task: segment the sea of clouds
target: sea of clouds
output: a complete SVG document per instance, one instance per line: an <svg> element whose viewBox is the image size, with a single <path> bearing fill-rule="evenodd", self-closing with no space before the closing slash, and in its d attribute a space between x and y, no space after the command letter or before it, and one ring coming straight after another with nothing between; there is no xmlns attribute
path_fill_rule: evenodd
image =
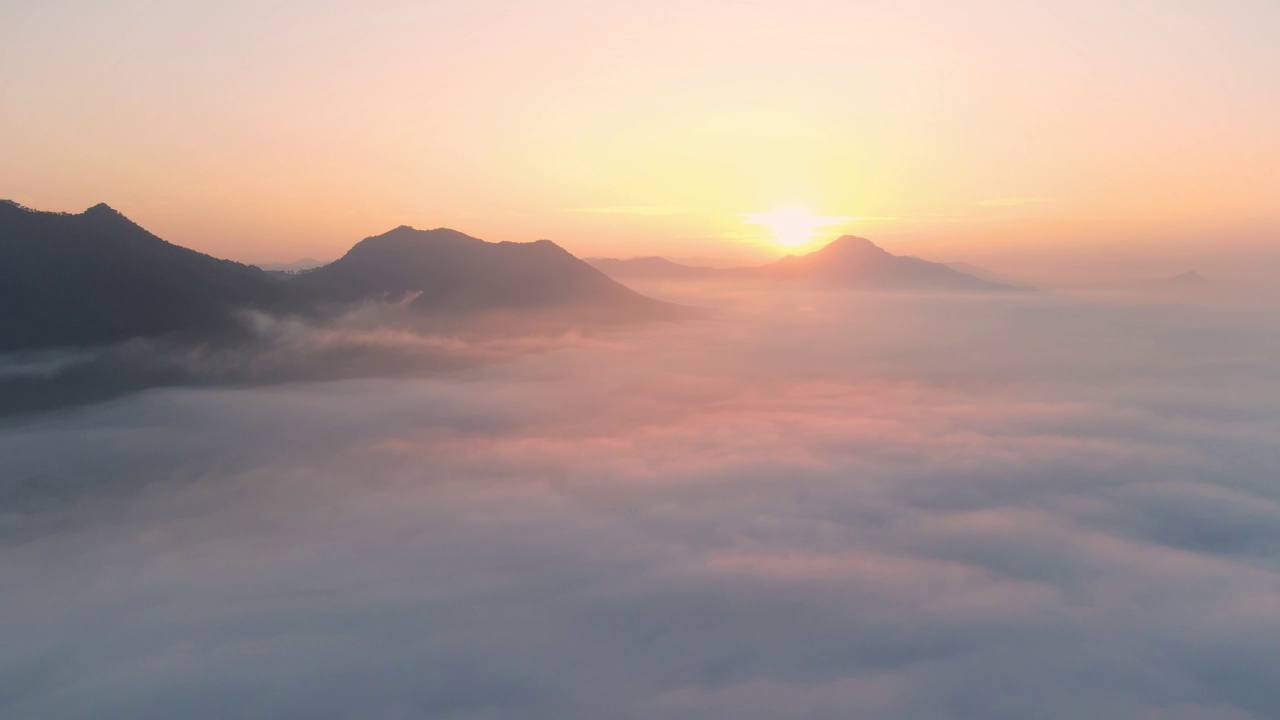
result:
<svg viewBox="0 0 1280 720"><path fill-rule="evenodd" d="M0 429L0 718L322 718L771 719L776 718L1241 720L1280 717L1280 323L1272 307L1132 299L1101 301L1043 293L969 298L725 289L682 298L713 308L706 318L632 329L504 341L399 335L361 336L450 358L408 375L298 382L278 373L257 384L150 389L98 404L7 418ZM352 340L293 326L271 329L291 351L351 345ZM57 373L56 366L26 363L8 373Z"/></svg>

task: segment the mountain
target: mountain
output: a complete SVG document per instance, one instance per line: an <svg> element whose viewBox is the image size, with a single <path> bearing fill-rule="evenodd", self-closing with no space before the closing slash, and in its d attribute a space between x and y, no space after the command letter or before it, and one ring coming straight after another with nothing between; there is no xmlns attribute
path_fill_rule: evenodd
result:
<svg viewBox="0 0 1280 720"><path fill-rule="evenodd" d="M8 201L0 201L0 352L56 346L83 346L121 341L134 337L170 335L206 337L238 328L235 310L251 307L276 312L295 310L298 304L289 288L257 268L216 258L166 242L102 203L79 214L39 212Z"/></svg>
<svg viewBox="0 0 1280 720"><path fill-rule="evenodd" d="M944 264L948 267L962 273L973 276L991 283L1006 285L1023 289L1030 289L1027 284L1010 276L1001 274L967 262L952 262Z"/></svg>
<svg viewBox="0 0 1280 720"><path fill-rule="evenodd" d="M461 322L473 311L583 308L574 320L607 321L658 318L679 314L679 308L635 293L549 241L489 243L451 230L420 231L405 226L359 242L339 260L304 273L279 274L213 257L166 242L103 204L79 214L41 212L0 200L0 353L55 347L85 347L143 337L208 340L243 331L242 310L256 310L276 314L336 313L352 302L374 299L402 301L412 310L437 317L447 313Z"/></svg>
<svg viewBox="0 0 1280 720"><path fill-rule="evenodd" d="M665 258L633 258L625 260L610 258L590 258L589 263L614 278L631 279L671 279L675 281L715 278L762 278L829 283L872 290L958 291L981 292L1028 290L993 274L988 278L981 268L957 263L948 265L892 254L863 237L844 236L807 255L790 255L768 264L733 268L708 268L681 264Z"/></svg>
<svg viewBox="0 0 1280 720"><path fill-rule="evenodd" d="M643 296L620 284L547 239L529 243L487 242L450 229L424 231L402 226L384 234L362 240L339 260L296 277L290 283L315 301L327 304L343 304L375 298L396 299L411 295L410 308L434 313L519 308L543 308L583 306L629 314L662 313L674 307Z"/></svg>
<svg viewBox="0 0 1280 720"><path fill-rule="evenodd" d="M709 267L684 265L661 257L652 256L626 259L606 258L590 258L586 261L611 277L620 278L649 279L689 279L704 278L717 273L716 269Z"/></svg>
<svg viewBox="0 0 1280 720"><path fill-rule="evenodd" d="M957 263L949 265L889 253L865 238L845 235L813 253L799 256L788 256L761 266L719 268L690 266L659 257L646 257L627 259L593 258L588 261L599 270L619 279L645 279L684 280L746 278L814 282L877 290L956 291L1009 291L1026 289L996 276L984 277L984 271Z"/></svg>
<svg viewBox="0 0 1280 720"><path fill-rule="evenodd" d="M255 265L265 271L270 272L290 274L308 271L326 264L326 262L307 257L290 262L282 263L260 263Z"/></svg>
<svg viewBox="0 0 1280 720"><path fill-rule="evenodd" d="M813 281L859 288L885 290L947 291L1008 291L1018 289L1012 286L987 281L944 265L912 257L893 255L863 237L843 236L815 252L799 256L788 256L763 266L746 270L752 275L769 278Z"/></svg>
<svg viewBox="0 0 1280 720"><path fill-rule="evenodd" d="M1199 273L1195 271L1188 271L1166 279L1160 282L1168 286L1193 287L1197 287L1205 285L1208 281Z"/></svg>

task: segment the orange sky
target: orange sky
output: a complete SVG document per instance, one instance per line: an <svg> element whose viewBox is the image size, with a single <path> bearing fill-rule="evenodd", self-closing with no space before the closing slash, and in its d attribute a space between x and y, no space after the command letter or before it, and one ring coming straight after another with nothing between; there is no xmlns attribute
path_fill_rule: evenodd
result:
<svg viewBox="0 0 1280 720"><path fill-rule="evenodd" d="M553 239L580 255L750 256L777 252L747 216L796 202L817 214L854 218L829 232L856 232L896 248L942 255L1057 246L1240 237L1268 243L1280 225L1280 81L1280 4L1270 0L839 1L655 0L631 3L580 0L431 2L330 0L148 2L72 0L20 0L0 5L0 195L40 209L75 210L104 200L169 240L244 262L336 257L358 239L399 225L448 226L491 240Z"/></svg>

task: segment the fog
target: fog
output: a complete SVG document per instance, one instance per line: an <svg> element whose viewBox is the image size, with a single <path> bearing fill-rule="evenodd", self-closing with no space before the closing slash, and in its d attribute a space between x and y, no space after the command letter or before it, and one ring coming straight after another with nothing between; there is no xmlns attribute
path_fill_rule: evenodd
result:
<svg viewBox="0 0 1280 720"><path fill-rule="evenodd" d="M710 309L702 319L588 333L560 330L506 338L347 326L322 330L259 317L260 330L283 354L198 353L200 364L237 368L200 387L155 387L94 404L8 418L0 429L0 718L744 718L1237 720L1280 717L1280 384L1280 322L1273 307L1161 297L1093 298L1046 293L964 298L658 285L640 289ZM372 343L404 361L393 372L299 373L276 369L243 383L243 367ZM57 375L76 360L54 357L6 364L9 375Z"/></svg>

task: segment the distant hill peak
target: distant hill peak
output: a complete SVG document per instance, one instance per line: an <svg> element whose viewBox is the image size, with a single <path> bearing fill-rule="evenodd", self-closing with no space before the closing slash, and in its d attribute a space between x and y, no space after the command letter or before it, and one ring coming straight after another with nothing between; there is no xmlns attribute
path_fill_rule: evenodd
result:
<svg viewBox="0 0 1280 720"><path fill-rule="evenodd" d="M426 239L435 238L460 238L479 242L483 241L456 230L444 227L427 230L418 229L408 225L401 225L373 238L386 237L414 237Z"/></svg>
<svg viewBox="0 0 1280 720"><path fill-rule="evenodd" d="M940 291L1003 291L1016 289L1002 284L989 282L943 265L913 257L893 255L866 238L846 234L814 252L803 255L789 255L774 262L748 271L766 276L805 279L865 288Z"/></svg>
<svg viewBox="0 0 1280 720"><path fill-rule="evenodd" d="M447 245L451 246L484 243L483 241L460 232L445 228L439 228L432 230L420 230L407 225L402 225L381 234L365 238L354 245L348 252L348 256L357 256L370 252L402 251L407 252L432 246Z"/></svg>
<svg viewBox="0 0 1280 720"><path fill-rule="evenodd" d="M390 250L412 251L433 246L515 246L528 249L535 248L543 252L551 250L568 255L569 253L553 241L545 239L528 242L520 242L506 241L492 242L480 239L450 228L437 228L430 230L420 230L407 225L402 225L380 235L369 237L356 244L348 254L375 251L382 252Z"/></svg>
<svg viewBox="0 0 1280 720"><path fill-rule="evenodd" d="M824 247L823 250L847 251L873 251L886 252L872 241L863 237L851 235L844 235L834 240Z"/></svg>
<svg viewBox="0 0 1280 720"><path fill-rule="evenodd" d="M87 217L91 218L98 217L126 218L122 213L105 203L97 203L78 214L59 211L45 211L29 207L10 199L0 199L0 206L6 206L36 216Z"/></svg>
<svg viewBox="0 0 1280 720"><path fill-rule="evenodd" d="M124 215L105 203L99 203L85 210L81 215L90 216L101 216L124 217Z"/></svg>
<svg viewBox="0 0 1280 720"><path fill-rule="evenodd" d="M94 227L116 233L135 233L149 237L154 237L154 235L120 212L105 203L99 203L87 209L78 216L83 221L88 221Z"/></svg>
<svg viewBox="0 0 1280 720"><path fill-rule="evenodd" d="M587 261L598 269L611 276L656 279L665 278L674 279L681 278L686 279L706 277L718 272L709 267L685 265L659 256L648 256L625 259L607 258L592 258Z"/></svg>
<svg viewBox="0 0 1280 720"><path fill-rule="evenodd" d="M379 298L392 298L415 294L410 307L430 312L528 309L575 305L622 317L661 316L671 311L667 305L640 295L611 279L550 240L527 242L490 242L447 228L419 230L403 225L381 235L363 239L338 260L297 277L291 282L317 301L331 306Z"/></svg>
<svg viewBox="0 0 1280 720"><path fill-rule="evenodd" d="M756 277L815 281L862 288L937 291L1006 291L1022 289L1011 285L985 280L940 264L912 257L894 255L866 238L846 234L819 249L803 255L788 255L761 266L716 269L683 265L657 256L626 259L594 258L589 260L595 267L613 276L655 279L678 279Z"/></svg>
<svg viewBox="0 0 1280 720"><path fill-rule="evenodd" d="M869 260L883 260L893 257L891 253L885 250L870 240L859 236L846 235L838 238L807 255L816 258L820 258L827 261L844 262L852 261L857 262Z"/></svg>

